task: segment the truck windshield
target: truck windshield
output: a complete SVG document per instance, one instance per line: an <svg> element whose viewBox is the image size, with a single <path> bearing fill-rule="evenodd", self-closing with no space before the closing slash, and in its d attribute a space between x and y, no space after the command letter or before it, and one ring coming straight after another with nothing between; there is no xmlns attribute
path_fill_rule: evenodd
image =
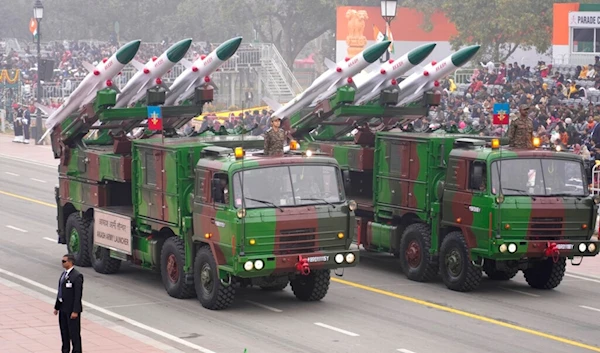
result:
<svg viewBox="0 0 600 353"><path fill-rule="evenodd" d="M582 163L574 161L555 159L545 159L521 158L519 159L510 159L493 162L491 167L492 175L492 193L497 195L501 186L503 195L551 196L586 196L588 191L585 186L585 178L583 171Z"/></svg>
<svg viewBox="0 0 600 353"><path fill-rule="evenodd" d="M248 170L234 174L234 197L235 207L240 208L243 204L247 208L255 208L276 207L339 203L345 200L344 190L341 181L339 169L332 166L305 165L301 166L284 166L260 168Z"/></svg>

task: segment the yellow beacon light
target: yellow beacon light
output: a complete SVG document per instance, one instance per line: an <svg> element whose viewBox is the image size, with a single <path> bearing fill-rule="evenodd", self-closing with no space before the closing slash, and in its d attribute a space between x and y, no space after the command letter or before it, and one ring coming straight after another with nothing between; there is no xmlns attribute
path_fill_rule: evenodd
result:
<svg viewBox="0 0 600 353"><path fill-rule="evenodd" d="M290 143L290 150L298 150L299 148L299 144L296 140L292 140Z"/></svg>
<svg viewBox="0 0 600 353"><path fill-rule="evenodd" d="M492 139L491 144L492 149L498 149L500 147L500 143L499 139Z"/></svg>
<svg viewBox="0 0 600 353"><path fill-rule="evenodd" d="M234 153L235 151L235 155L236 159L239 159L243 157L245 153L242 147L236 147Z"/></svg>
<svg viewBox="0 0 600 353"><path fill-rule="evenodd" d="M533 145L536 149L537 148L540 146L541 142L539 137L534 137L532 143L533 141Z"/></svg>

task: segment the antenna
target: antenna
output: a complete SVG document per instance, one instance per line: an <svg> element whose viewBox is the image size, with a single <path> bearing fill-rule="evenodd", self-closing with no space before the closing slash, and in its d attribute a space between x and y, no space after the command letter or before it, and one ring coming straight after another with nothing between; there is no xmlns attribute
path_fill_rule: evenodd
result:
<svg viewBox="0 0 600 353"><path fill-rule="evenodd" d="M240 176L241 174L240 181L240 185L242 196L242 213L244 216L242 219L242 228L243 240L241 243L241 254L245 254L246 225L246 207L244 185L244 180L245 168L244 170L245 151L241 163L242 166ZM242 150L244 147L244 136L246 132L244 121L244 115L245 101L240 94L240 98L242 98L242 127L241 144ZM240 79L240 89L242 84Z"/></svg>

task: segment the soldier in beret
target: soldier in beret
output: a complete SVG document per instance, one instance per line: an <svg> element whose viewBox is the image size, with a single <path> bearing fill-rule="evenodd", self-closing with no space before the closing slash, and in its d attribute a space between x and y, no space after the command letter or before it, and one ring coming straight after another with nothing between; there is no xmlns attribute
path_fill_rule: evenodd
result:
<svg viewBox="0 0 600 353"><path fill-rule="evenodd" d="M513 120L510 124L508 131L509 142L509 146L512 147L522 149L528 149L533 148L533 122L528 116L529 109L529 105L525 104L521 104L519 108L520 116Z"/></svg>

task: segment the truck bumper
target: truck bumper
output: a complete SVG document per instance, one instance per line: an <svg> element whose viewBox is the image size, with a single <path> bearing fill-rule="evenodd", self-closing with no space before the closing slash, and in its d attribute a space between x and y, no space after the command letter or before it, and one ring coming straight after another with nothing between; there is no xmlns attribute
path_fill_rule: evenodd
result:
<svg viewBox="0 0 600 353"><path fill-rule="evenodd" d="M270 255L255 255L239 257L234 266L235 275L239 277L246 278L260 277L272 275L295 274L301 274L307 270L335 269L340 268L354 267L358 264L359 254L359 250L341 250L339 251L325 251L303 254L280 255L276 256Z"/></svg>
<svg viewBox="0 0 600 353"><path fill-rule="evenodd" d="M498 260L517 260L527 258L560 257L572 258L581 256L586 257L590 257L598 255L600 246L600 241L595 240L581 241L558 240L556 241L496 241L491 248L492 258Z"/></svg>

